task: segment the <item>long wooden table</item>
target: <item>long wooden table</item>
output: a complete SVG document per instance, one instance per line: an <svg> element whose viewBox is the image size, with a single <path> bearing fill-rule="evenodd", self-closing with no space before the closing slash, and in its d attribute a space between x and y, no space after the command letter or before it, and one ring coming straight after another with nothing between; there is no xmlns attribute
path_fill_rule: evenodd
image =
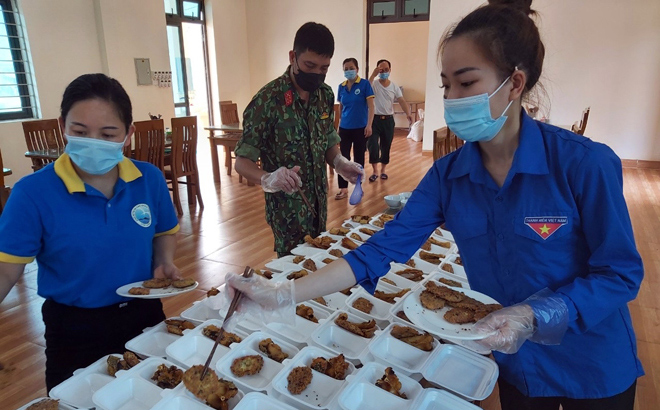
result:
<svg viewBox="0 0 660 410"><path fill-rule="evenodd" d="M225 165L227 168L227 175L231 177L232 165L232 159L231 154L242 134L241 123L216 126L211 126L203 128L209 132L208 140L209 139L212 161L212 165L214 182L218 184L221 182L220 175L218 150L218 146L223 146L225 154ZM222 134L216 136L216 132L221 132ZM254 185L248 182L248 185Z"/></svg>

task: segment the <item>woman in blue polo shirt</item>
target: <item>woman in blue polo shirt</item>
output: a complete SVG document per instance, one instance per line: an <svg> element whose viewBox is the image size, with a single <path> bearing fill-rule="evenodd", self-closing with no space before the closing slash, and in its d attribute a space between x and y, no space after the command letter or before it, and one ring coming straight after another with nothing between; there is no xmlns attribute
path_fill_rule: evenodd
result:
<svg viewBox="0 0 660 410"><path fill-rule="evenodd" d="M456 239L471 288L494 298L506 307L485 317L474 326L485 338L479 342L493 351L500 370L499 391L502 409L602 409L633 410L636 380L643 373L627 303L636 297L643 275L642 261L636 249L632 228L622 189L622 163L609 147L556 127L534 121L521 108L522 99L536 84L542 72L544 47L532 18L531 0L490 0L489 4L474 10L449 31L440 47L445 104L445 118L450 129L467 142L464 147L436 161L397 216L361 247L292 285L288 283L271 284L257 278L246 280L230 274L227 285L241 290L272 313L279 309L291 315L296 301L302 301L358 284L373 292L379 278L389 271L391 261L404 262L423 244L438 225L445 223Z"/></svg>
<svg viewBox="0 0 660 410"><path fill-rule="evenodd" d="M367 138L372 134L372 123L374 115L374 93L370 83L360 78L357 74L359 68L356 58L346 58L343 63L344 76L346 80L338 86L337 100L340 104L341 112L341 117L339 125L340 149L343 156L350 159L351 147L353 147L353 160L364 167ZM338 185L340 190L334 198L340 200L346 198L348 194L348 182L338 175Z"/></svg>
<svg viewBox="0 0 660 410"><path fill-rule="evenodd" d="M122 285L155 277L179 278L180 274L173 261L179 225L162 172L152 165L123 158L122 148L130 143L133 130L131 101L120 83L102 74L86 74L75 79L65 90L61 106L60 126L67 141L65 152L56 162L20 180L15 186L0 219L0 302L4 299L28 263L36 258L38 265L38 294L46 299L42 307L46 344L46 385L49 390L72 375L74 370L88 365L106 354L122 352L127 341L165 318L160 300L131 300L118 296L114 291Z"/></svg>

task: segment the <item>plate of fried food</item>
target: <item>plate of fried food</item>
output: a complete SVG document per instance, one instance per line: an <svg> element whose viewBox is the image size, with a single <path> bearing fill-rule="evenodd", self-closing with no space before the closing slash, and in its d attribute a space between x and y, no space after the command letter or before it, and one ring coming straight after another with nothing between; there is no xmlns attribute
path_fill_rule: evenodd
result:
<svg viewBox="0 0 660 410"><path fill-rule="evenodd" d="M440 337L444 337L459 340L476 340L486 338L488 334L478 334L473 332L472 328L474 323L494 311L503 308L497 301L486 295L469 289L457 289L448 287L431 279L421 287L407 295L402 303L403 310L406 316L412 323L425 330Z"/></svg>
<svg viewBox="0 0 660 410"><path fill-rule="evenodd" d="M156 299L174 296L194 290L198 286L198 282L191 278L186 278L178 280L174 280L166 278L153 278L148 280L135 282L121 286L115 291L120 296L133 298L152 299Z"/></svg>

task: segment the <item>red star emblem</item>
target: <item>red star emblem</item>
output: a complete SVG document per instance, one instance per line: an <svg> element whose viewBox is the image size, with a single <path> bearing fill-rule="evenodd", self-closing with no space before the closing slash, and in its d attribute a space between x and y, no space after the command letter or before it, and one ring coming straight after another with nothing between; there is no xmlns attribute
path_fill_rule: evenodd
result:
<svg viewBox="0 0 660 410"><path fill-rule="evenodd" d="M285 105L288 106L292 105L293 101L293 94L292 90L288 90L284 95L285 99Z"/></svg>

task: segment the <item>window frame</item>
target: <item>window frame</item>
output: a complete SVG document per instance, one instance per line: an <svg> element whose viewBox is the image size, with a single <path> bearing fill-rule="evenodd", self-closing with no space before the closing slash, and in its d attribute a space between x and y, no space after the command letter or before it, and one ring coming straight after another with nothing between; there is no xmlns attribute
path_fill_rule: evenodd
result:
<svg viewBox="0 0 660 410"><path fill-rule="evenodd" d="M22 29L23 25L20 21L20 15L17 7L13 0L0 0L5 19L5 25L12 57L22 110L11 112L0 112L0 121L6 121L22 119L31 119L36 118L36 106L32 103L36 102L33 79L30 70L30 56L25 43L25 34Z"/></svg>
<svg viewBox="0 0 660 410"><path fill-rule="evenodd" d="M409 15L405 14L405 0L368 0L367 9L367 24L374 24L385 23L404 22L429 21L430 15L430 0L426 0L428 3L428 13L423 14ZM393 2L395 2L395 15L391 16L373 16L373 8L375 3Z"/></svg>

